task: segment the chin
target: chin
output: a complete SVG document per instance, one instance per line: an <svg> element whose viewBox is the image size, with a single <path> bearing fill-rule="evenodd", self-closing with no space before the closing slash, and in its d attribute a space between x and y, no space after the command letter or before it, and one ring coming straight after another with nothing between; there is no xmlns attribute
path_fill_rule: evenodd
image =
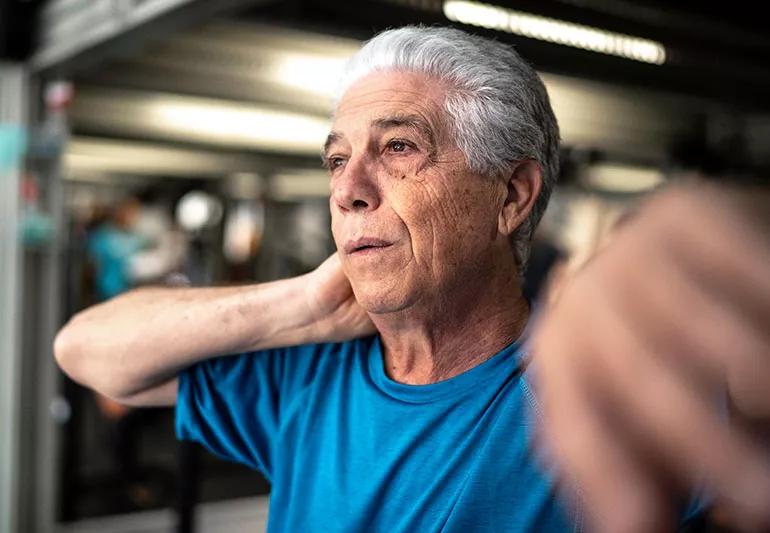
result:
<svg viewBox="0 0 770 533"><path fill-rule="evenodd" d="M354 284L354 293L357 301L368 313L375 314L383 314L397 312L409 307L416 299L414 295L400 287L387 287L386 284L380 283L373 284L369 281L365 287L356 287Z"/></svg>

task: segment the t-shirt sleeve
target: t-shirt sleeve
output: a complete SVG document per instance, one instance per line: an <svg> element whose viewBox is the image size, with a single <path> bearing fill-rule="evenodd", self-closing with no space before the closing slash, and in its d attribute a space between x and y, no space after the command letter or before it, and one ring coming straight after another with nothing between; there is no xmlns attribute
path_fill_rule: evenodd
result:
<svg viewBox="0 0 770 533"><path fill-rule="evenodd" d="M286 350L266 350L257 352L217 358L201 362L180 373L175 418L176 432L178 439L198 442L214 454L259 470L270 480L273 451L271 447L279 430L281 384L285 368Z"/></svg>

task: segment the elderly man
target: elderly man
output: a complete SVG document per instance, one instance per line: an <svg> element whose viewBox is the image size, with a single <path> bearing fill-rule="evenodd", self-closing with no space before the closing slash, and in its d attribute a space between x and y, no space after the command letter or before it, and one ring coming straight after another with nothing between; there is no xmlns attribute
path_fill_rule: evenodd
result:
<svg viewBox="0 0 770 533"><path fill-rule="evenodd" d="M272 484L269 528L275 531L565 531L582 529L581 509L560 497L549 464L532 449L540 404L533 393L523 343L531 311L519 288L532 233L546 205L558 171L558 129L544 86L534 71L508 46L451 29L406 27L377 35L350 61L323 154L331 179L332 230L338 251L315 271L297 278L247 287L199 289L141 289L75 316L56 339L55 353L63 369L75 379L129 405L176 405L177 434L202 443L214 453L261 470ZM569 443L552 447L581 482L593 480L573 464L586 447ZM552 357L543 364L544 389L550 410L562 400L548 385L560 379ZM650 525L641 514L626 513L617 521L598 519L596 524ZM559 340L558 315L545 326L554 332L551 343L560 354L570 352ZM570 429L562 417L551 428L557 440ZM602 515L601 501L588 499L592 509Z"/></svg>

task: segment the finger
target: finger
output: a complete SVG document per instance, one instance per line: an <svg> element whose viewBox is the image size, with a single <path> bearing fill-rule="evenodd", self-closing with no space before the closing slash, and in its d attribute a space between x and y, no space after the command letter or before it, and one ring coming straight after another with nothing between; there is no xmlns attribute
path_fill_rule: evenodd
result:
<svg viewBox="0 0 770 533"><path fill-rule="evenodd" d="M770 467L759 449L740 432L731 430L718 420L716 406L707 389L700 388L694 375L682 374L680 369L665 365L662 359L651 354L644 339L639 338L632 326L620 319L610 311L603 311L605 321L614 331L600 353L602 359L600 367L608 374L596 381L600 393L625 415L624 428L630 439L644 444L652 454L656 455L683 484L692 487L704 479L708 487L751 526L764 527L770 526Z"/></svg>
<svg viewBox="0 0 770 533"><path fill-rule="evenodd" d="M728 276L724 271L715 280L711 274L706 280L699 272L711 259L706 260L699 254L691 258L693 251L682 254L682 247L689 248L696 239L683 244L664 236L639 234L625 240L619 250L614 250L604 258L601 271L590 278L601 282L599 289L613 297L613 304L622 315L634 319L636 329L644 332L651 353L656 356L669 357L670 361L716 386L723 387L725 379L729 380L736 402L743 412L758 417L770 417L770 396L766 392L770 386L770 294L762 295L762 286L751 286L748 290L756 301L758 295L765 308L763 313L755 313L751 304L736 296L735 285L752 284L737 271Z"/></svg>
<svg viewBox="0 0 770 533"><path fill-rule="evenodd" d="M747 321L768 327L770 316L767 312L770 295L770 278L767 274L770 263L770 240L760 224L755 224L750 210L742 213L737 205L733 205L727 195L723 199L711 193L682 195L676 198L667 213L662 215L659 222L663 227L658 232L659 244L686 266L689 275L700 280L702 286L710 287L722 296L726 304L735 308Z"/></svg>
<svg viewBox="0 0 770 533"><path fill-rule="evenodd" d="M655 256L655 267L651 269L626 269L622 272L612 272L604 277L613 296L613 304L623 316L634 317L635 328L645 332L646 343L652 355L668 357L671 363L700 374L700 378L722 387L729 372L734 374L733 380L742 386L742 398L754 393L749 399L758 415L770 414L770 399L765 392L770 384L770 327L758 327L754 322L748 321L714 287L690 275L690 269L669 255ZM632 251L628 259L635 260L636 251ZM644 279L654 277L652 283Z"/></svg>
<svg viewBox="0 0 770 533"><path fill-rule="evenodd" d="M538 386L544 412L543 433L548 452L552 451L565 476L565 483L574 490L595 530L601 532L643 532L671 530L674 523L671 506L644 467L618 440L596 407L590 404L584 390L575 379L575 369L563 368L549 376L548 385ZM538 373L550 369L537 368Z"/></svg>
<svg viewBox="0 0 770 533"><path fill-rule="evenodd" d="M741 413L750 417L761 419L770 419L770 301L770 278L767 274L770 266L770 240L740 218L735 209L719 208L711 202L713 209L700 209L698 222L704 224L700 231L689 230L675 238L678 259L686 266L691 286L697 286L690 296L696 321L687 331L697 332L708 346L700 356L714 355L727 361L726 370L730 396Z"/></svg>
<svg viewBox="0 0 770 533"><path fill-rule="evenodd" d="M322 262L319 266L317 270L323 273L322 275L326 278L328 278L339 275L341 268L341 261L338 253L333 253Z"/></svg>

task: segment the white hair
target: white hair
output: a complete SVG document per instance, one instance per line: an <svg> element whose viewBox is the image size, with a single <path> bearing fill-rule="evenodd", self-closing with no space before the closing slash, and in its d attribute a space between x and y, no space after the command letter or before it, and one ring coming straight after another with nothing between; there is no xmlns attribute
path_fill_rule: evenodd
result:
<svg viewBox="0 0 770 533"><path fill-rule="evenodd" d="M444 105L454 137L471 170L481 174L497 174L510 172L513 162L530 158L541 165L542 179L541 191L529 216L515 231L511 239L515 259L522 273L526 267L532 235L544 212L558 175L559 165L559 130L544 84L533 68L508 45L489 39L469 34L458 29L443 27L408 26L382 32L367 42L348 62L336 94L337 101L352 84L373 72L391 70L421 72L437 78L448 84Z"/></svg>

